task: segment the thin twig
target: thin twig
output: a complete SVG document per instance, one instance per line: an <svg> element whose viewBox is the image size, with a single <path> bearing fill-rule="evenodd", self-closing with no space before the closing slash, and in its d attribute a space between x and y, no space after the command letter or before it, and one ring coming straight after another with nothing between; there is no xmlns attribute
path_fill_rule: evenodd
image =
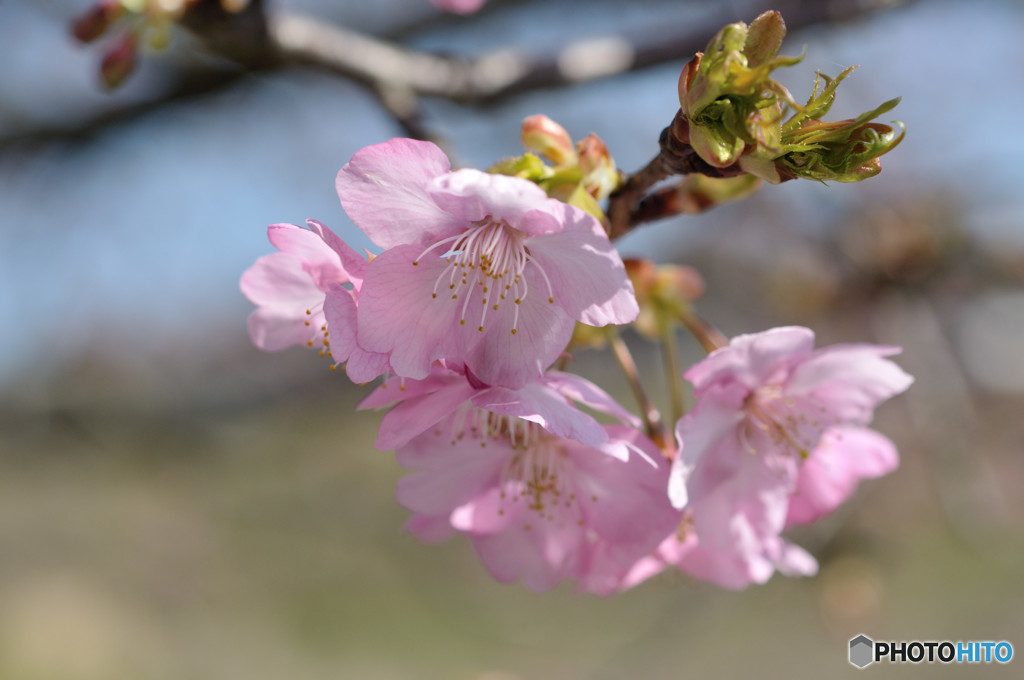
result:
<svg viewBox="0 0 1024 680"><path fill-rule="evenodd" d="M674 424L681 418L685 411L682 380L682 373L680 365L674 325L667 322L663 324L661 342L666 374L668 382L668 389L671 409L669 422Z"/></svg>
<svg viewBox="0 0 1024 680"><path fill-rule="evenodd" d="M608 326L606 333L613 355L624 374L638 404L643 422L648 435L659 447L663 447L668 438L659 412L646 393L640 378L638 369L626 344L615 327Z"/></svg>
<svg viewBox="0 0 1024 680"><path fill-rule="evenodd" d="M709 354L714 351L729 344L729 339L716 328L691 310L679 316L679 320L683 325L694 337L705 351Z"/></svg>
<svg viewBox="0 0 1024 680"><path fill-rule="evenodd" d="M688 124L680 109L671 124L664 129L659 138L659 154L640 171L632 176L610 197L608 214L610 225L609 235L611 239L619 238L648 218L650 213L641 210L642 201L650 189L659 182L674 175L685 175L697 173L716 178L733 177L744 174L737 164L723 168L713 167L698 156L686 140ZM667 216L659 213L658 217Z"/></svg>

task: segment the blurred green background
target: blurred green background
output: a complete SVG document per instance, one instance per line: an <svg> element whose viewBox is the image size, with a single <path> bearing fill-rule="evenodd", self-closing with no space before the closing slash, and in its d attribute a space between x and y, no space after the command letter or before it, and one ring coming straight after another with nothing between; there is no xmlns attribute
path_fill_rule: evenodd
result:
<svg viewBox="0 0 1024 680"><path fill-rule="evenodd" d="M353 410L368 388L353 386L305 350L266 355L249 346L237 277L267 251L265 224L316 217L363 246L332 192L333 175L356 149L400 133L366 94L334 77L303 71L248 76L222 91L104 122L95 117L157 97L168 73L195 58L186 47L149 58L123 91L106 96L94 85L97 54L67 41L66 23L87 1L0 2L0 203L0 678L19 680L299 678L510 680L725 677L821 678L859 672L847 663L847 640L861 632L877 640L1009 640L1024 654L1024 205L1018 116L1024 104L1024 7L1018 2L919 2L794 32L782 52L808 51L805 63L782 78L798 98L807 93L815 67L834 74L852 62L863 65L840 92L837 118L899 94L908 139L883 161L883 175L859 185L788 183L701 217L670 220L638 231L620 243L623 253L693 265L709 284L699 311L729 335L795 323L815 328L821 343L865 341L902 345L899 363L918 379L908 393L881 407L874 425L899 445L902 467L887 478L870 481L833 516L791 535L822 563L819 576L728 592L669 573L612 599L578 595L569 583L542 595L491 580L464 540L426 547L401 530L407 514L392 499L400 471L391 454L372 448L378 416ZM526 114L547 112L578 138L596 130L627 172L655 154L657 134L672 117L679 62L596 83L521 95L485 108L427 100L426 121L445 135L466 163L481 165L519 151L518 123ZM391 1L376 7L297 1L281 4L368 31L387 31L404 19L410 45L473 52L500 41L556 45L562 31L596 36L693 16L751 20L764 3L495 2L477 18L434 18L426 0ZM873 666L862 672L887 677L1019 678L1021 658L1008 665ZM583 352L574 366L630 405L627 387L599 352ZM663 373L655 346L628 336L652 391L660 395ZM679 337L686 361L701 357L695 342Z"/></svg>

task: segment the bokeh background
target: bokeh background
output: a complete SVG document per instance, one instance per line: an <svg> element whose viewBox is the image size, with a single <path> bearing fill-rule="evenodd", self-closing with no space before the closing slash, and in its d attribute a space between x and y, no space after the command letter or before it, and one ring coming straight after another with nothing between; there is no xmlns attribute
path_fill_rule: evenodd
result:
<svg viewBox="0 0 1024 680"><path fill-rule="evenodd" d="M220 67L180 34L171 50L147 56L131 81L111 95L97 85L98 51L71 42L66 27L88 0L4 0L0 10L0 678L23 680L298 678L509 680L736 677L822 678L858 672L846 660L847 639L1008 640L1024 655L1024 146L1019 120L1024 104L1024 4L1013 0L915 1L791 32L783 53L808 53L804 63L779 75L799 99L809 91L815 68L834 74L854 63L862 66L842 87L833 118L854 115L896 95L908 133L877 178L855 185L791 182L707 214L652 223L619 242L623 253L694 265L708 281L700 312L729 335L785 324L810 325L823 342L869 341L902 345L901 364L918 378L911 391L881 408L875 425L899 444L903 463L896 474L867 483L837 514L792 536L822 562L819 576L729 592L669 574L613 599L578 595L569 583L545 595L492 581L464 541L425 547L401 530L406 514L392 499L400 471L390 454L372 448L378 416L353 410L364 393L305 350L265 355L249 346L238 276L268 251L266 224L320 218L358 248L371 245L343 213L332 188L334 175L357 149L402 133L365 89L311 68L246 75L202 94L153 105L184 72ZM391 36L422 49L471 54L507 43L543 53L568 38L624 34L636 42L671 29L753 19L766 3L682 0L494 1L476 17L441 16L424 0L282 0L270 7L306 12L354 29ZM518 95L480 106L425 99L424 123L449 141L457 163L481 167L520 151L519 121L546 112L577 137L600 133L625 171L637 170L656 153L657 135L675 113L679 61L614 78ZM1022 658L1008 666L874 667L864 671L887 677L1019 677ZM575 366L629 403L625 386L599 353L580 353ZM628 338L653 388L663 377L655 346ZM701 356L693 341L680 337L680 350L689 362Z"/></svg>

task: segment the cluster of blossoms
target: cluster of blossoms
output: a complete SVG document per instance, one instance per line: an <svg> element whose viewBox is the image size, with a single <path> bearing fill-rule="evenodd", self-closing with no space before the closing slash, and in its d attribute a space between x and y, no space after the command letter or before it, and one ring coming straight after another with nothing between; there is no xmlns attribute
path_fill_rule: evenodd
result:
<svg viewBox="0 0 1024 680"><path fill-rule="evenodd" d="M321 222L271 225L267 235L279 252L262 257L242 277L241 290L258 307L249 318L250 337L261 350L274 351L301 344L316 348L359 385L382 378L360 408L385 409L376 443L412 472L398 484L397 500L412 513L407 528L425 542L464 534L494 578L543 591L568 578L584 591L611 595L670 568L731 589L766 581L774 574L811 575L818 569L814 557L782 537L787 528L828 515L854 492L860 480L887 474L899 463L894 443L868 427L876 405L908 388L913 379L889 359L899 348L861 344L816 348L812 330L791 326L727 339L693 314L689 304L704 286L693 270L620 259L600 202L636 189L623 181L605 145L595 134L574 143L562 127L542 115L523 121L524 155L499 162L487 172L452 168L444 152L429 142L395 139L359 150L337 175L336 188L345 212L381 251L364 258ZM697 208L675 201L680 213L749 195L758 183L801 177L853 181L878 173L878 157L899 142L892 128L868 122L889 103L852 121L822 123L841 75L800 107L768 74L794 60L776 57L785 27L776 13L766 13L752 24L729 25L682 71L679 114L663 139L675 139L677 158L698 155L710 173L690 175L680 189ZM691 329L709 355L683 372L667 348L674 438L649 403L616 328L628 325L672 349L675 324ZM569 350L609 343L640 401L639 419L594 383L564 370ZM692 383L695 404L684 413L681 380ZM781 120L785 105L797 109L788 121Z"/></svg>
<svg viewBox="0 0 1024 680"><path fill-rule="evenodd" d="M912 379L887 358L896 348L854 344L815 350L812 331L786 327L735 338L684 373L695 389L696 405L675 424L675 441L660 441L606 392L584 378L552 368L569 344L575 326L629 325L641 312L627 270L599 220L582 209L549 197L538 184L525 178L450 167L447 157L432 143L397 138L359 151L337 176L336 187L345 211L382 252L365 259L320 222L271 225L268 238L279 251L262 258L241 277L242 292L259 307L248 320L254 344L271 351L302 344L318 347L356 383L386 377L363 402L362 408L387 408L375 446L396 452L400 464L414 471L399 483L398 501L412 512L407 528L427 542L465 534L490 572L500 581L520 581L539 591L571 578L584 590L604 594L623 590L668 567L732 588L767 580L773 573L812 574L815 559L781 537L788 525L810 522L829 512L852 493L860 479L885 474L898 464L893 444L867 427L876 404L908 387Z"/></svg>

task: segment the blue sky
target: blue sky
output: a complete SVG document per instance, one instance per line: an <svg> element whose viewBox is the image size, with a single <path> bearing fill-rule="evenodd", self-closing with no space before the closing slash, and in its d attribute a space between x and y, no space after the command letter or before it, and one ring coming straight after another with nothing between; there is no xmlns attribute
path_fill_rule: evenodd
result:
<svg viewBox="0 0 1024 680"><path fill-rule="evenodd" d="M238 275L258 257L270 251L264 228L274 222L320 218L356 247L371 246L344 214L333 191L333 176L356 150L399 133L365 93L344 81L305 70L250 78L229 91L196 102L177 104L82 140L0 151L0 381L68 361L93 344L142 355L156 347L240 334L250 307L238 291ZM796 54L806 44L806 62L781 77L799 99L808 92L815 67L834 74L854 62L862 65L841 89L834 117L850 116L900 94L904 102L888 116L905 121L909 132L903 145L884 159L885 172L877 179L851 187L797 183L766 189L794 220L815 216L822 205L866 200L893 190L962 192L970 223L984 238L1024 240L1024 194L1019 188L1024 147L1017 120L1024 107L1024 46L1017 35L1024 24L1024 7L1018 3L932 1L832 28L803 31L789 40L783 52ZM426 102L427 120L451 140L464 164L484 167L501 156L519 153L518 126L523 117L542 111L564 124L577 139L594 130L604 138L623 169L636 169L655 153L657 135L676 110L675 85L680 63L613 80L522 96L483 111L444 102ZM35 3L0 2L0 131L8 132L36 122L58 123L70 116L144 96L163 71L157 54L128 88L111 99L93 86L97 53L70 44L61 21L78 2ZM558 19L572 9L574 35L602 35L624 25L637 31L647 21L686 19L681 3L655 3L603 3L551 2L531 11L491 17L466 37L455 22L418 37L420 46L475 51L503 40L552 46L563 28ZM656 253L668 242L694 237L720 216L662 223L631 236L621 247L627 252ZM356 16L352 23L372 26L380 17ZM396 2L389 7L419 7L422 1ZM597 10L576 14L585 5Z"/></svg>

